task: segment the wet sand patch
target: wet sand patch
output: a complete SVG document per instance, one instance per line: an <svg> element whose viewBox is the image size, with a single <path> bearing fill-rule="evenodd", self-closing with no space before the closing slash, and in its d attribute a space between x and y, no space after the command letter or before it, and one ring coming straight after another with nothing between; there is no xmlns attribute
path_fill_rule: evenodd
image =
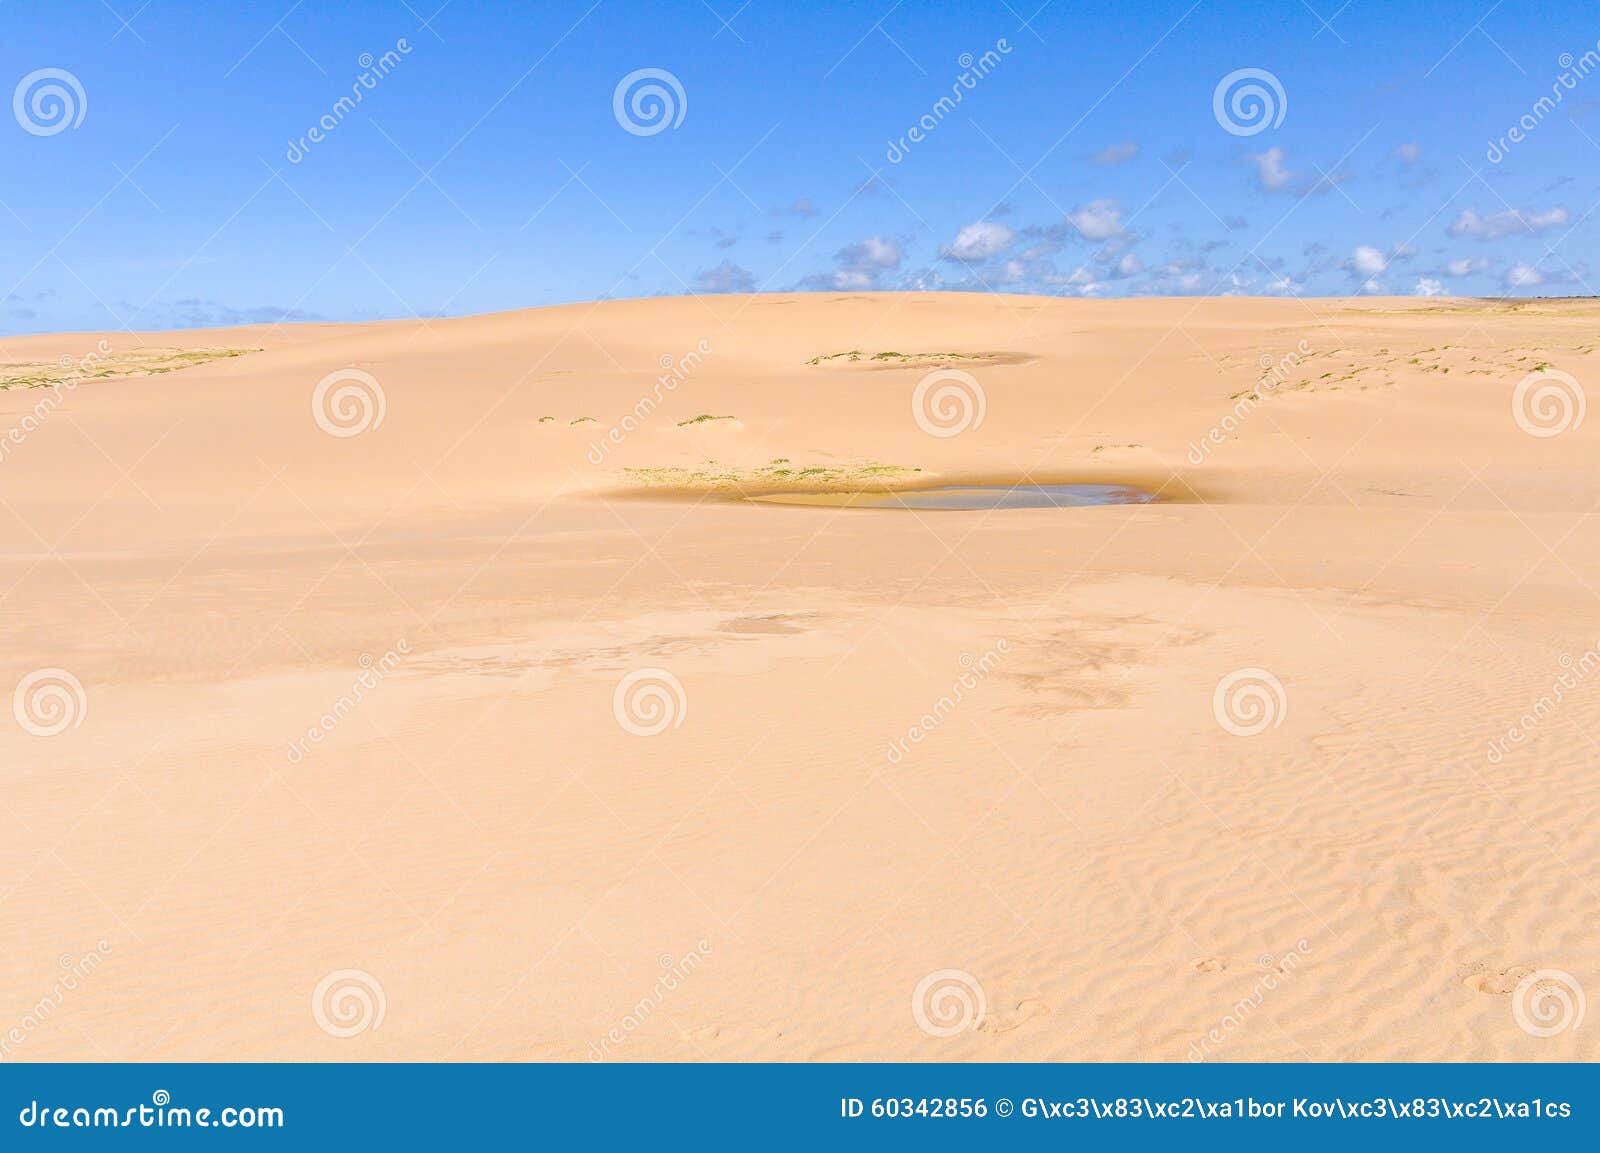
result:
<svg viewBox="0 0 1600 1153"><path fill-rule="evenodd" d="M823 491L770 493L745 498L752 501L778 504L922 511L976 511L1006 509L1079 508L1110 505L1142 504L1157 500L1156 493L1132 485L1110 484L1043 484L1022 483L1009 485L954 485L905 490L875 491Z"/></svg>

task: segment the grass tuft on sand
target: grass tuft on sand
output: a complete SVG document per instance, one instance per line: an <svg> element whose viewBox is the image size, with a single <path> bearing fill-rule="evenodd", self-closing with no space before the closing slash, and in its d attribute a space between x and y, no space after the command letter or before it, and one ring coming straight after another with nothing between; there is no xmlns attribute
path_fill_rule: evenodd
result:
<svg viewBox="0 0 1600 1153"><path fill-rule="evenodd" d="M139 349L100 355L90 354L79 358L70 356L55 362L28 362L0 364L0 389L48 387L85 380L112 379L163 374L223 359L227 359L262 351L258 348L212 348L208 349Z"/></svg>
<svg viewBox="0 0 1600 1153"><path fill-rule="evenodd" d="M903 352L895 350L884 350L868 354L859 349L850 350L815 356L805 362L808 366L821 366L836 362L855 363L864 360L879 367L918 367L943 366L955 363L986 364L1006 363L1016 359L1015 354L999 353L964 353L948 351Z"/></svg>
<svg viewBox="0 0 1600 1153"><path fill-rule="evenodd" d="M699 467L631 467L620 470L632 485L646 489L739 495L754 495L779 491L843 489L885 490L911 479L923 471L919 468L872 461L858 463L796 466L787 458L776 458L770 464L753 468L743 468L710 461Z"/></svg>

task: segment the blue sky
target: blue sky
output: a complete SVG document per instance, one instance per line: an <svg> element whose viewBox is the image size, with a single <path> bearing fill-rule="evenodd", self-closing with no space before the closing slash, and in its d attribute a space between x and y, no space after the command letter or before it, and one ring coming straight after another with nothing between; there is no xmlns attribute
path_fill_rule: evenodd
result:
<svg viewBox="0 0 1600 1153"><path fill-rule="evenodd" d="M1194 294L1591 294L1600 188L1600 14L1579 4L1378 2L994 3L552 2L199 3L177 0L9 0L0 7L0 77L14 114L0 119L0 333L157 328L263 321L453 315L601 298L709 291L968 289L1101 297ZM613 100L622 79L645 68L668 74L669 123L619 121ZM1228 94L1255 83L1269 104L1265 122L1229 112ZM1243 75L1215 104L1219 81Z"/></svg>

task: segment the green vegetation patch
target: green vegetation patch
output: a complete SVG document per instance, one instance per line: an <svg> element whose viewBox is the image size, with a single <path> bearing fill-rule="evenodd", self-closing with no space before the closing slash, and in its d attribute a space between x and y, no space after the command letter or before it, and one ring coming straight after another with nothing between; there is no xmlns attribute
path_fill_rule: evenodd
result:
<svg viewBox="0 0 1600 1153"><path fill-rule="evenodd" d="M88 353L80 357L68 356L53 362L28 362L0 364L0 389L47 387L85 380L110 379L163 374L218 360L233 358L262 350L254 348L161 349L141 348L124 352Z"/></svg>
<svg viewBox="0 0 1600 1153"><path fill-rule="evenodd" d="M923 470L919 468L872 461L859 463L795 466L786 458L777 458L771 464L752 468L741 468L710 461L699 467L624 468L622 472L632 484L648 488L730 493L740 495L789 490L862 489L884 489L893 487L893 481L910 479Z"/></svg>

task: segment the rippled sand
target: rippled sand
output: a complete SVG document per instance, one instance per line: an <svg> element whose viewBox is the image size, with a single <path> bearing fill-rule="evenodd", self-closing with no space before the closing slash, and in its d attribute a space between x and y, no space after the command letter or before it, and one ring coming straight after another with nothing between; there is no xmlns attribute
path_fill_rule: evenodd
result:
<svg viewBox="0 0 1600 1153"><path fill-rule="evenodd" d="M0 1024L5 1059L1578 1059L1594 1057L1594 1022L1562 1028L1560 993L1600 989L1597 564L1600 421L1578 422L1573 387L1600 380L1594 303L1192 300L1103 302L955 295L814 296L623 301L463 319L150 335L94 334L0 340L0 360L37 386L0 391L0 568L5 777ZM738 495L993 483L1137 484L1162 499L1100 508L950 512L758 505ZM143 348L160 349L160 375L102 372Z"/></svg>

